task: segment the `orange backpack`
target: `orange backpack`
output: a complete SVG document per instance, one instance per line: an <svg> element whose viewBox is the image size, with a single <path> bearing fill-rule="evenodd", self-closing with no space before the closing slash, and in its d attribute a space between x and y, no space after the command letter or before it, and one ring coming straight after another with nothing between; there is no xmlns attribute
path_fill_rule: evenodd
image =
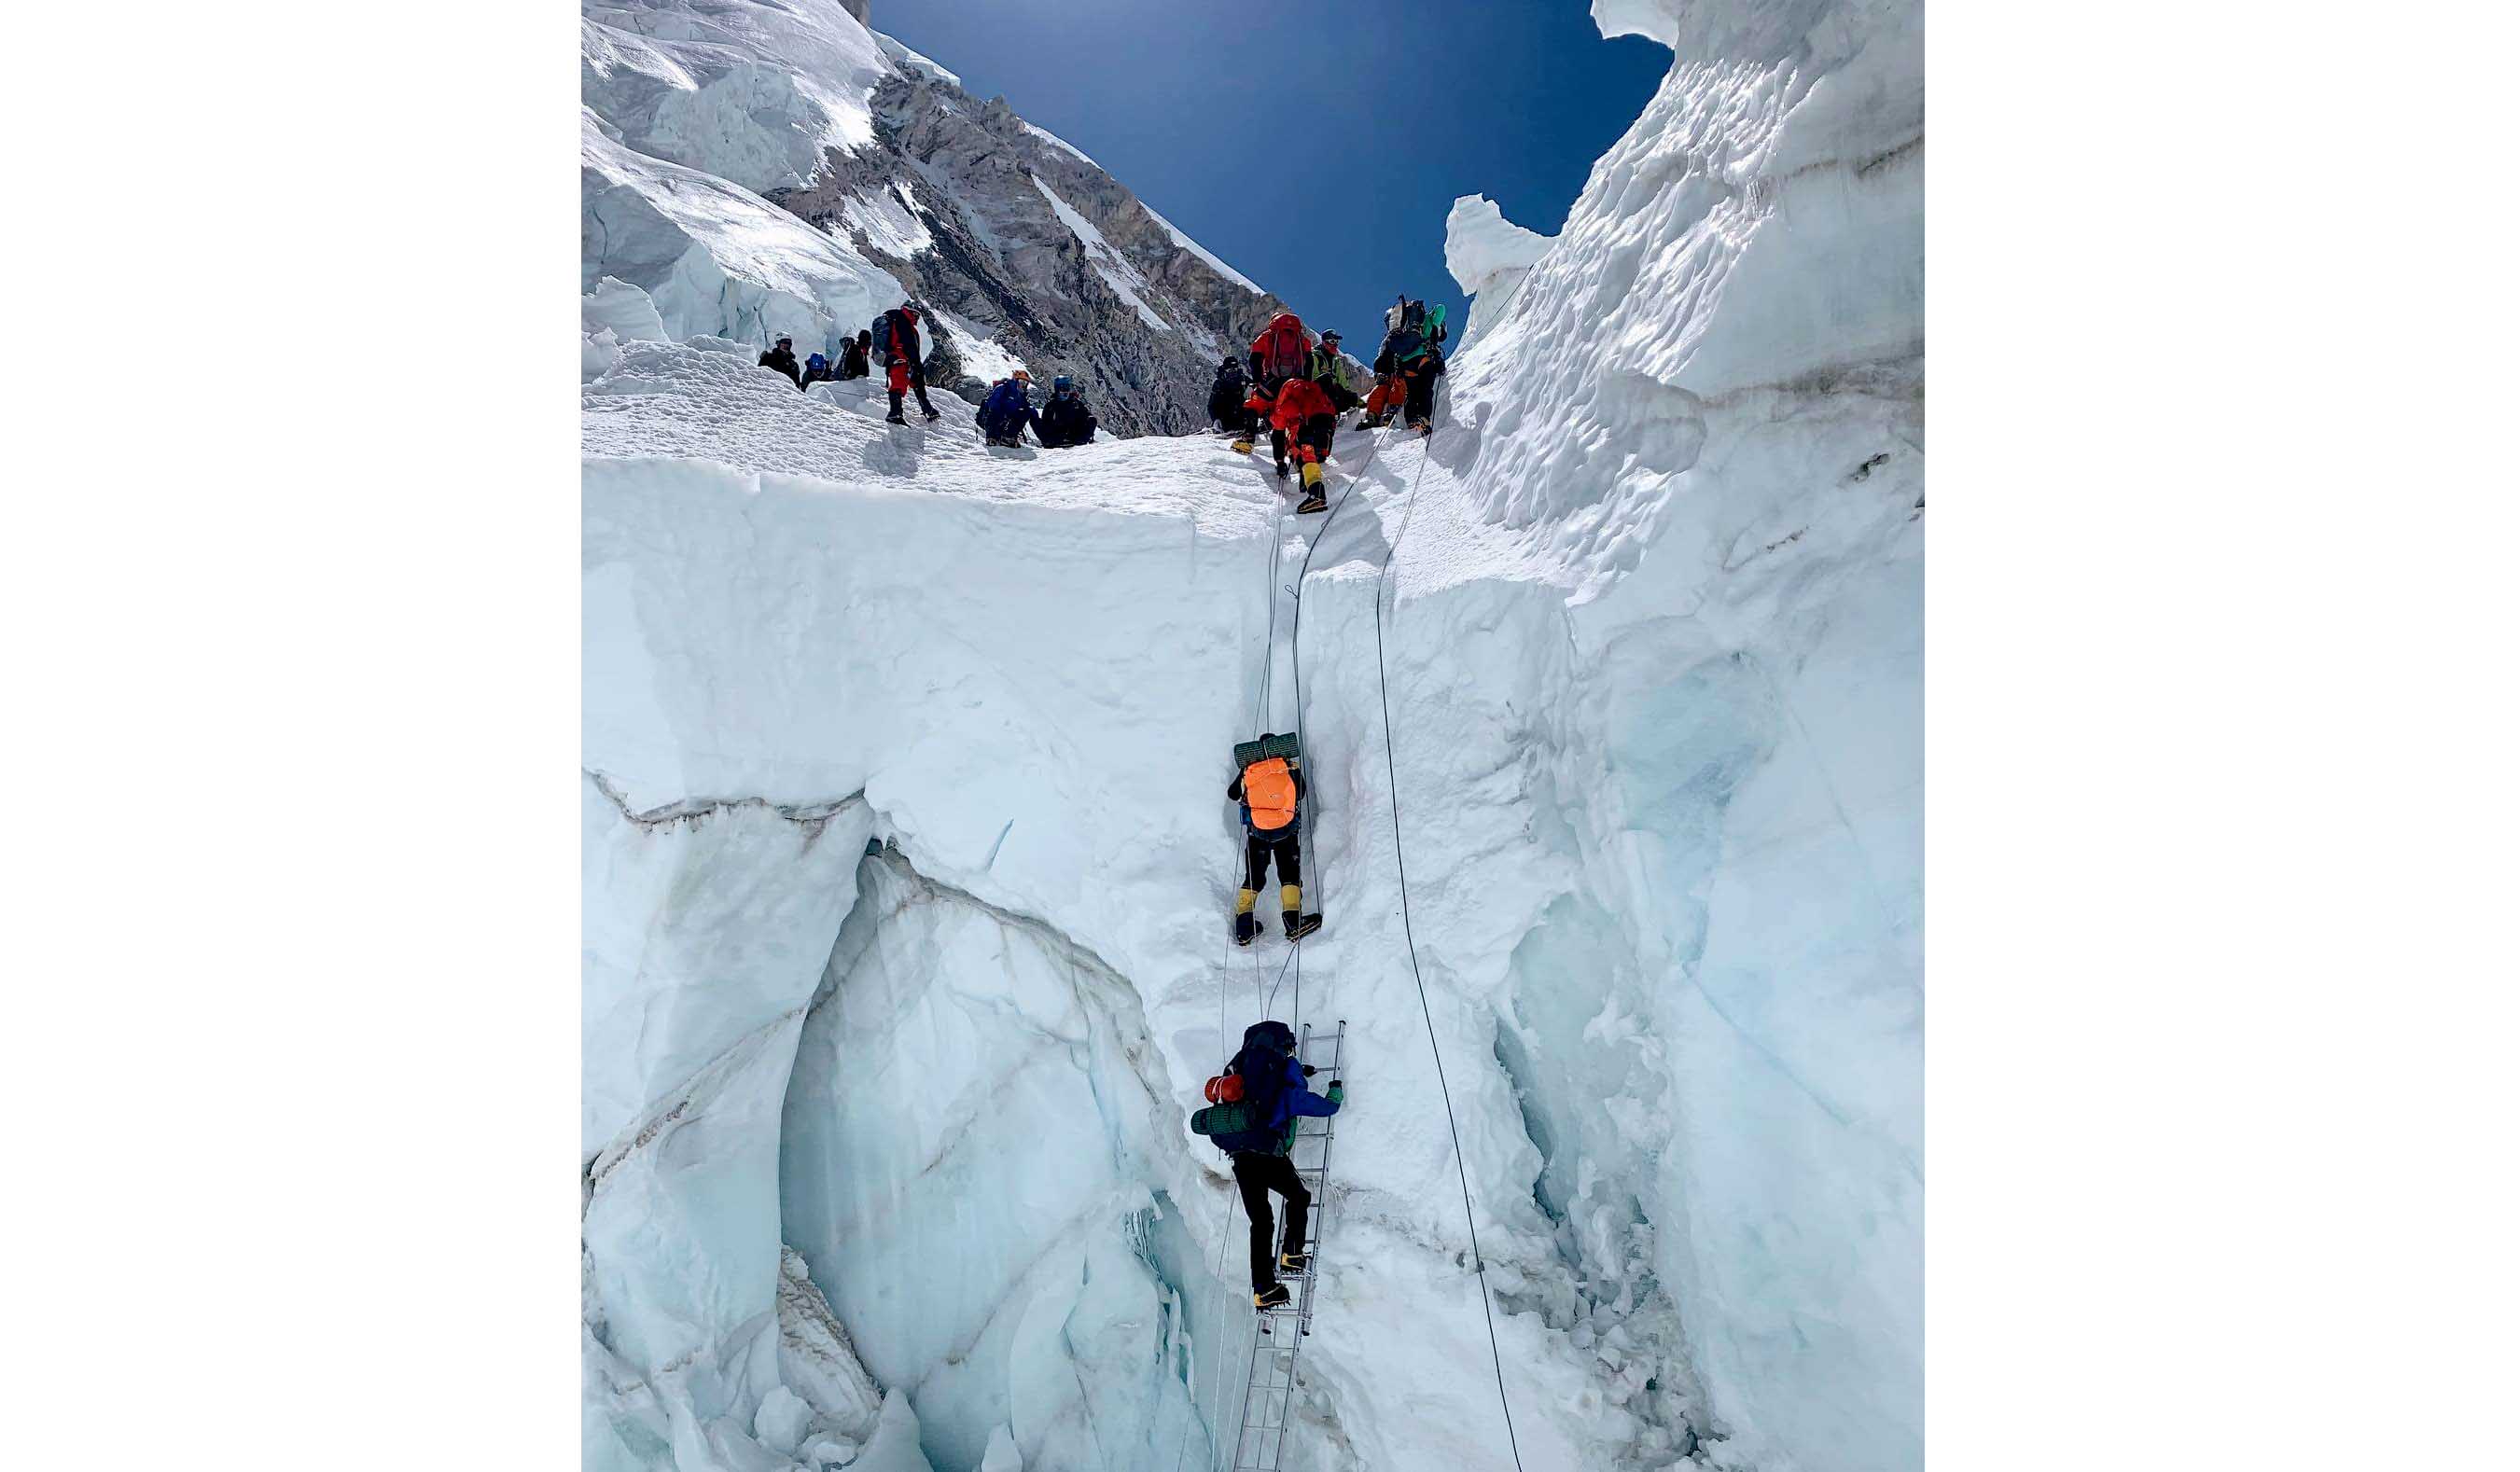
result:
<svg viewBox="0 0 2520 1472"><path fill-rule="evenodd" d="M1308 368L1311 349L1303 325L1293 312L1280 312L1254 342L1251 349L1259 358L1263 377L1271 379L1300 378Z"/></svg>
<svg viewBox="0 0 2520 1472"><path fill-rule="evenodd" d="M1275 831L1286 827L1294 820L1297 797L1293 778L1284 758L1270 757L1249 766L1243 772L1243 801L1251 825L1259 831Z"/></svg>

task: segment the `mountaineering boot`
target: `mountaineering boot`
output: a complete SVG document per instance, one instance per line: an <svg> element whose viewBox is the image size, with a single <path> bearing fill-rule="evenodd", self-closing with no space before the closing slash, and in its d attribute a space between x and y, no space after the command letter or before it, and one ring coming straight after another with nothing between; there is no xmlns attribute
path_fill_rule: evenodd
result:
<svg viewBox="0 0 2520 1472"><path fill-rule="evenodd" d="M1237 437L1229 447L1234 453L1247 456L1253 453L1254 445L1252 437L1246 433Z"/></svg>
<svg viewBox="0 0 2520 1472"><path fill-rule="evenodd" d="M941 418L940 412L932 407L922 405L922 412L924 419L928 422L933 423Z"/></svg>
<svg viewBox="0 0 2520 1472"><path fill-rule="evenodd" d="M1296 507L1297 514L1321 513L1327 511L1328 505L1325 496L1317 489Z"/></svg>
<svg viewBox="0 0 2520 1472"><path fill-rule="evenodd" d="M1409 425L1410 430L1421 437L1429 437L1433 431L1431 423L1422 421Z"/></svg>
<svg viewBox="0 0 2520 1472"><path fill-rule="evenodd" d="M906 425L907 422L901 410L897 406L885 416L885 423L896 425Z"/></svg>
<svg viewBox="0 0 2520 1472"><path fill-rule="evenodd" d="M1310 1258L1308 1253L1297 1251L1282 1252L1279 1263L1279 1272L1291 1276L1302 1276L1308 1274L1310 1270Z"/></svg>
<svg viewBox="0 0 2520 1472"><path fill-rule="evenodd" d="M1303 914L1288 910L1282 914L1284 931L1289 940L1295 940L1317 931L1324 921L1321 914Z"/></svg>
<svg viewBox="0 0 2520 1472"><path fill-rule="evenodd" d="M1247 912L1235 915L1234 934L1236 945L1247 947L1258 935L1258 923L1254 914Z"/></svg>
<svg viewBox="0 0 2520 1472"><path fill-rule="evenodd" d="M1278 1283L1265 1290L1254 1294L1255 1309L1262 1313L1290 1306L1292 1296L1282 1283Z"/></svg>

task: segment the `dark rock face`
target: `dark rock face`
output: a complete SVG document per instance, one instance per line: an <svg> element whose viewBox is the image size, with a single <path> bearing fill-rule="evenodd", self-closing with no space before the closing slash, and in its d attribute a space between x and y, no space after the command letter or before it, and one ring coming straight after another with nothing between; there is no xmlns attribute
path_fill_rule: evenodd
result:
<svg viewBox="0 0 2520 1472"><path fill-rule="evenodd" d="M1204 425L1206 396L1220 357L1241 351L1283 303L1218 272L1148 212L1136 196L1098 166L1024 122L999 98L980 103L947 80L913 64L882 83L874 96L877 141L853 153L832 152L809 188L772 192L769 198L815 226L847 236L861 253L898 275L912 291L1000 340L1044 382L1057 372L1073 376L1108 430L1125 434L1185 432ZM900 240L876 239L850 222L850 202L886 200L909 208L929 239L905 258ZM930 379L971 397L982 383L957 380L962 354L947 336L929 367ZM1082 230L1060 215L1059 203L1084 221Z"/></svg>

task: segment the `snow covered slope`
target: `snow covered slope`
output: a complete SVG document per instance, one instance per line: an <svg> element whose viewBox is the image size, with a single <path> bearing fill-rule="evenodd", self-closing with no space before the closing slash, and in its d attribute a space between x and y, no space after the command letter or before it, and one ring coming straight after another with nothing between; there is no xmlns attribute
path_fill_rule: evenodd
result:
<svg viewBox="0 0 2520 1472"><path fill-rule="evenodd" d="M649 291L675 338L701 333L765 345L781 332L795 337L799 355L833 352L879 309L914 291L948 313L949 329L930 363L930 378L974 398L987 380L1016 366L1074 375L1113 432L1175 431L1198 426L1220 345L1246 342L1282 304L1176 229L1073 147L1015 115L1001 99L983 103L964 93L954 72L865 26L865 7L816 0L588 0L582 5L583 195L582 290L609 277Z"/></svg>
<svg viewBox="0 0 2520 1472"><path fill-rule="evenodd" d="M1915 15L1893 5L1602 5L1603 16L1686 46L1638 126L1606 155L1554 238L1522 238L1476 210L1457 245L1485 293L1430 440L1341 434L1328 517L1297 518L1268 470L1207 439L1145 438L1054 453L990 451L955 414L931 430L887 429L863 383L795 392L733 341L658 339L630 286L589 299L584 406L588 1466L598 1468L1156 1468L1207 1460L1251 1331L1230 1184L1184 1117L1249 1021L1347 1019L1352 1060L1290 1468L1509 1466L1432 1039L1439 1046L1524 1466L1905 1470L1921 1466L1921 584L1920 88ZM1301 724L1316 791L1311 890L1328 922L1301 951L1226 942L1237 851L1230 742ZM1119 231L1044 175L1152 284Z"/></svg>

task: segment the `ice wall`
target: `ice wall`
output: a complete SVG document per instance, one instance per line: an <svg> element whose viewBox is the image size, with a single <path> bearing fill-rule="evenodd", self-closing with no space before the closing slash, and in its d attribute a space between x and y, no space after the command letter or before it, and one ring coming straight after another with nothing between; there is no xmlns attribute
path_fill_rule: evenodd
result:
<svg viewBox="0 0 2520 1472"><path fill-rule="evenodd" d="M1468 504L1576 593L1568 623L1584 691L1552 738L1545 790L1561 794L1576 878L1515 948L1501 1054L1516 1076L1547 1163L1539 1186L1587 1297L1688 1386L1689 1419L1714 1455L1763 1467L1907 1468L1921 1464L1921 53L1916 10L1892 4L1680 5L1664 0L1596 0L1604 33L1643 33L1677 48L1674 69L1637 126L1602 158L1559 236L1541 252L1453 367L1451 403ZM1457 208L1455 250L1476 261L1502 222Z"/></svg>

